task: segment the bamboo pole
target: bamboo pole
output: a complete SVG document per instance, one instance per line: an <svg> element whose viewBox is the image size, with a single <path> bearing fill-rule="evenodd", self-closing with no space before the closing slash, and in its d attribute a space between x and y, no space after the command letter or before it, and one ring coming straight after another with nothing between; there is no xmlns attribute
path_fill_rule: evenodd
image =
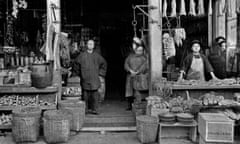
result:
<svg viewBox="0 0 240 144"><path fill-rule="evenodd" d="M149 7L156 7L156 9L149 9L149 13L152 20L153 19L157 21L157 23L153 23L149 18L149 38L150 45L149 43L150 49L150 83L149 94L153 96L154 92L152 85L156 80L160 80L162 77L162 0L148 0Z"/></svg>

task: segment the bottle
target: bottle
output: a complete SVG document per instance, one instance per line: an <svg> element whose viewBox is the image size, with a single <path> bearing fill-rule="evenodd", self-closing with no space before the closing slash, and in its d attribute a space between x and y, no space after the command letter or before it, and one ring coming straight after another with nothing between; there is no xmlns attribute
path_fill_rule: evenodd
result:
<svg viewBox="0 0 240 144"><path fill-rule="evenodd" d="M21 66L24 66L24 58L25 57L21 56Z"/></svg>
<svg viewBox="0 0 240 144"><path fill-rule="evenodd" d="M25 56L25 65L28 66L29 64L29 60L28 56Z"/></svg>
<svg viewBox="0 0 240 144"><path fill-rule="evenodd" d="M16 52L16 66L20 66L20 62L19 61L20 57L19 52Z"/></svg>

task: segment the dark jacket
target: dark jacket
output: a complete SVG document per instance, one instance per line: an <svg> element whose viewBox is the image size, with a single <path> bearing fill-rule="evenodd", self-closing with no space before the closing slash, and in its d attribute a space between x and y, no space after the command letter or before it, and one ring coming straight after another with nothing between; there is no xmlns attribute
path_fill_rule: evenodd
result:
<svg viewBox="0 0 240 144"><path fill-rule="evenodd" d="M202 54L200 54L200 58L201 57L203 61L204 67L205 78L208 79L209 79L210 75L209 77L209 73L214 71L206 56L205 56ZM181 69L182 70L187 74L191 66L193 57L193 54L188 54L190 55L186 55L188 56L184 59Z"/></svg>
<svg viewBox="0 0 240 144"><path fill-rule="evenodd" d="M97 90L100 86L100 81L99 76L101 76L105 77L107 68L107 64L105 60L102 56L95 52L91 53L86 52L82 52L76 59L73 68L73 72L77 73L80 76L81 80L81 85L83 89L88 90Z"/></svg>

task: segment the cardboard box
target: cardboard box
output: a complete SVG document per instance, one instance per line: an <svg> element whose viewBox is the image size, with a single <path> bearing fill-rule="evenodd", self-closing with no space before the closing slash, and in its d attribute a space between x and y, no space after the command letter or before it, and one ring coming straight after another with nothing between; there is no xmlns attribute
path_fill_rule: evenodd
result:
<svg viewBox="0 0 240 144"><path fill-rule="evenodd" d="M205 142L215 142L230 143L234 142L234 121L233 121L223 114L219 113L199 113L198 118L198 130L200 135Z"/></svg>

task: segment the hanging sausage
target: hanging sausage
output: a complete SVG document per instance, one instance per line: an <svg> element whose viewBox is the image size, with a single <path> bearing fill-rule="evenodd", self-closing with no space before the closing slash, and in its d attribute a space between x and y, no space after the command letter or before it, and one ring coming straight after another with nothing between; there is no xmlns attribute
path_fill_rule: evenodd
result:
<svg viewBox="0 0 240 144"><path fill-rule="evenodd" d="M198 16L202 16L205 14L204 10L205 12L204 7L204 0L198 0Z"/></svg>
<svg viewBox="0 0 240 144"><path fill-rule="evenodd" d="M190 0L190 4L189 15L196 16L195 3L195 1L194 0Z"/></svg>
<svg viewBox="0 0 240 144"><path fill-rule="evenodd" d="M235 0L227 0L227 13L229 17L235 16L234 15L235 12L232 5Z"/></svg>
<svg viewBox="0 0 240 144"><path fill-rule="evenodd" d="M208 15L210 15L208 16L212 15L212 0L209 0Z"/></svg>
<svg viewBox="0 0 240 144"><path fill-rule="evenodd" d="M163 12L162 16L165 17L167 17L167 0L164 0L163 7Z"/></svg>
<svg viewBox="0 0 240 144"><path fill-rule="evenodd" d="M172 0L171 5L172 10L171 13L170 17L176 17L177 16L176 9L176 0Z"/></svg>
<svg viewBox="0 0 240 144"><path fill-rule="evenodd" d="M223 16L226 11L226 6L225 8L226 4L225 5L226 1L224 0L220 0L219 3L218 7L219 5L219 10L218 14L219 16Z"/></svg>
<svg viewBox="0 0 240 144"><path fill-rule="evenodd" d="M180 13L178 14L182 15L186 15L185 1L186 0L181 0L181 2Z"/></svg>

